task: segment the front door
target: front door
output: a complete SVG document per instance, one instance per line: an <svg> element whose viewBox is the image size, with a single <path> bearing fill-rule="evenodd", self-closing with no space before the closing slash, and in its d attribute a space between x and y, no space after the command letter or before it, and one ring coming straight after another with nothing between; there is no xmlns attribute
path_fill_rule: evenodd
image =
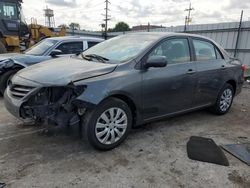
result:
<svg viewBox="0 0 250 188"><path fill-rule="evenodd" d="M143 97L143 110L144 120L149 120L152 118L159 117L186 110L192 107L193 98L194 94L194 90L196 83L196 68L195 63L191 59L189 43L187 38L171 38L173 39L168 39L162 42L152 50L146 58L146 59L151 56L165 56L168 61L168 66L161 68L150 68L146 70L143 74L143 81L142 85L143 89L142 93Z"/></svg>

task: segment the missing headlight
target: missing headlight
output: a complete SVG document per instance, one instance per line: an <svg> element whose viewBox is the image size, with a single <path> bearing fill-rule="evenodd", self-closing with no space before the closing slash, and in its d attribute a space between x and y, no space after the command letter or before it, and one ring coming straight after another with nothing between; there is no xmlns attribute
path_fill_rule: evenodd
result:
<svg viewBox="0 0 250 188"><path fill-rule="evenodd" d="M76 122L76 116L82 116L85 112L84 107L80 108L74 104L75 99L82 94L86 88L86 86L78 86L70 85L63 87L51 87L41 88L37 93L30 97L30 98L23 106L21 111L21 115L23 118L44 119L44 120L48 119L54 121L57 125L67 124L72 122ZM74 118L74 121L71 120Z"/></svg>

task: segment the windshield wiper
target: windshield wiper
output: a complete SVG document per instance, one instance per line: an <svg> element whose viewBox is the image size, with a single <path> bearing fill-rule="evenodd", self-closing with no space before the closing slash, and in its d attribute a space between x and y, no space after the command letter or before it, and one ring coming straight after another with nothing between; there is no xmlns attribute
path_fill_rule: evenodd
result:
<svg viewBox="0 0 250 188"><path fill-rule="evenodd" d="M91 58L87 57L81 53L81 57L86 60L91 61Z"/></svg>
<svg viewBox="0 0 250 188"><path fill-rule="evenodd" d="M91 54L85 55L82 54L82 58L85 59L89 61L94 58L95 59L104 63L107 63L105 62L109 61L109 59L95 54Z"/></svg>

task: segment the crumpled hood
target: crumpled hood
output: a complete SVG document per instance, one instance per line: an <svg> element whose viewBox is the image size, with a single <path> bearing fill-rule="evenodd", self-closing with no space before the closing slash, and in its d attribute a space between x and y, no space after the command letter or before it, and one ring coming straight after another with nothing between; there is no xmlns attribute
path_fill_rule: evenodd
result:
<svg viewBox="0 0 250 188"><path fill-rule="evenodd" d="M31 64L38 63L42 61L44 61L49 59L52 57L46 56L37 56L24 54L16 53L8 53L4 54L0 54L0 62L4 60L11 59L20 63L27 65L27 66Z"/></svg>
<svg viewBox="0 0 250 188"><path fill-rule="evenodd" d="M41 84L48 85L66 85L72 82L85 79L102 75L110 73L114 71L117 65L113 64L108 64L88 61L81 59L69 57L65 58L61 58L53 60L48 61L31 66L20 71L15 75Z"/></svg>

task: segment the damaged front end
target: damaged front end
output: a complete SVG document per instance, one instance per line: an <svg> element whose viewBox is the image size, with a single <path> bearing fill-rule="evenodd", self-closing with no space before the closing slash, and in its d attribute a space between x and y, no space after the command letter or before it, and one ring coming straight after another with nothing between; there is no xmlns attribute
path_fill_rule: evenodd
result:
<svg viewBox="0 0 250 188"><path fill-rule="evenodd" d="M30 97L21 107L20 112L21 117L25 119L33 119L37 121L44 121L48 120L50 123L54 123L56 125L62 126L78 124L80 121L80 117L83 116L87 109L92 106L86 102L77 99L85 90L87 86L77 86L70 84L71 85L60 87L46 87L42 88L37 92Z"/></svg>

